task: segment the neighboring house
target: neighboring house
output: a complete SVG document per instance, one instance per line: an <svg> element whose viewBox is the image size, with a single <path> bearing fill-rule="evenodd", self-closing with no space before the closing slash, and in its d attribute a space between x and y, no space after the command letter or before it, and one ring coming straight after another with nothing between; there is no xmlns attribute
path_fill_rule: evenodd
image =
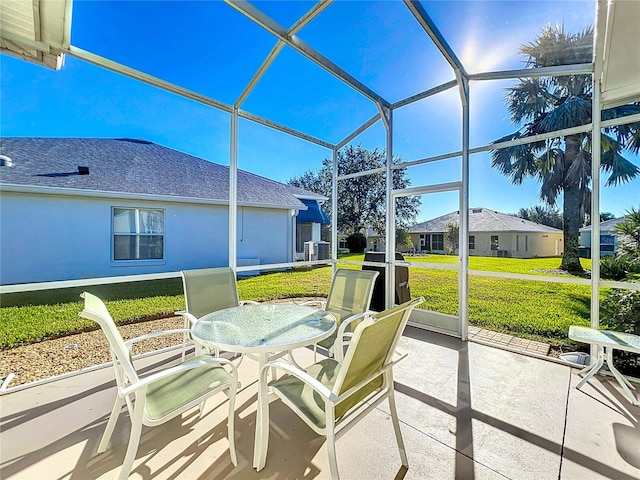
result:
<svg viewBox="0 0 640 480"><path fill-rule="evenodd" d="M366 232L367 246L365 250L375 252L386 252L386 245L385 241L386 239L385 235L381 235L375 230L371 227L368 227Z"/></svg>
<svg viewBox="0 0 640 480"><path fill-rule="evenodd" d="M228 265L228 228L229 168L146 141L125 139L59 138L2 138L0 145L0 284L10 284L166 272ZM298 212L316 208L325 197L243 171L238 171L237 265L290 262L295 259ZM308 216L303 223L313 225L315 216Z"/></svg>
<svg viewBox="0 0 640 480"><path fill-rule="evenodd" d="M520 258L548 257L561 255L563 251L563 231L486 208L471 208L469 212L469 255L482 256L500 256ZM448 224L459 224L459 212L456 211L410 227L409 231L416 251L424 253L444 253L444 234Z"/></svg>
<svg viewBox="0 0 640 480"><path fill-rule="evenodd" d="M600 222L600 257L610 256L614 256L620 245L620 240L619 236L613 232L615 226L625 220L626 216L612 219L606 221ZM590 258L591 254L591 226L587 226L580 229L580 255L586 258Z"/></svg>

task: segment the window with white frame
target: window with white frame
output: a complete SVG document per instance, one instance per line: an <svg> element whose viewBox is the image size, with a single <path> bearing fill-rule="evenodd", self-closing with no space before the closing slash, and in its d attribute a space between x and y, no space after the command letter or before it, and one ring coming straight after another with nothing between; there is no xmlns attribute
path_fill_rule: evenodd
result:
<svg viewBox="0 0 640 480"><path fill-rule="evenodd" d="M432 234L431 237L431 250L435 250L439 251L444 250L444 234Z"/></svg>
<svg viewBox="0 0 640 480"><path fill-rule="evenodd" d="M127 208L113 207L113 261L134 260L158 260L164 258L164 211L159 209Z"/></svg>

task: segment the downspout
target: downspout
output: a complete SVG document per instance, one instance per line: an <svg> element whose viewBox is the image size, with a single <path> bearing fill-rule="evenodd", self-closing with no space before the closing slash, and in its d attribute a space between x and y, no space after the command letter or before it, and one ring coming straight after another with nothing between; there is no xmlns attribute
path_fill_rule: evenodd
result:
<svg viewBox="0 0 640 480"><path fill-rule="evenodd" d="M296 261L296 236L297 232L296 217L296 210L291 208L290 213L290 218L289 227L290 231L288 237L288 247L290 258L287 260L291 262Z"/></svg>
<svg viewBox="0 0 640 480"><path fill-rule="evenodd" d="M228 265L235 273L237 265L237 162L238 140L238 109L234 107L231 115L230 136L230 154L229 177L229 207L228 212L229 218Z"/></svg>

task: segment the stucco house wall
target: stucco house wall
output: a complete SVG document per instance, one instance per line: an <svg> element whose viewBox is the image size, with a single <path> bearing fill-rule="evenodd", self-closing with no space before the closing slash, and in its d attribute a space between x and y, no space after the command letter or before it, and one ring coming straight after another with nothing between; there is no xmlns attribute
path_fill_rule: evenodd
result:
<svg viewBox="0 0 640 480"><path fill-rule="evenodd" d="M469 251L471 255L486 256L495 256L502 255L502 252L506 252L505 256L515 258L549 257L561 255L563 235L562 233L513 232L475 232L475 249ZM491 249L491 236L498 236L498 251Z"/></svg>
<svg viewBox="0 0 640 480"><path fill-rule="evenodd" d="M2 191L0 203L0 280L2 284L26 283L177 271L185 269L228 265L228 215L226 205L206 205L124 199L20 193ZM243 207L239 211L238 234L238 258L257 258L262 263L275 263L293 260L293 233L295 218L288 210L247 208ZM160 260L113 260L113 245L112 212L114 207L151 208L164 210L164 258ZM275 232L265 236L265 231Z"/></svg>

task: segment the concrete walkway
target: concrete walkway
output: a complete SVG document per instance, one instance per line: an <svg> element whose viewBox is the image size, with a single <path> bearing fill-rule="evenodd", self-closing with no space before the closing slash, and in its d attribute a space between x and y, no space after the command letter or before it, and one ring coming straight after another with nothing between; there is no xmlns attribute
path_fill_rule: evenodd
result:
<svg viewBox="0 0 640 480"><path fill-rule="evenodd" d="M550 350L550 345L546 343L518 337L503 333L472 326L468 326L468 335L470 340L474 340L482 342L492 343L499 346L508 347L517 350L542 355L548 355Z"/></svg>
<svg viewBox="0 0 640 480"><path fill-rule="evenodd" d="M577 392L577 370L559 364L408 327L398 349L410 356L396 367L397 404L410 465L408 471L401 467L386 403L338 440L337 448L341 479L416 479L599 479L636 480L640 478L640 410L624 399L616 382L599 375ZM0 477L22 479L103 479L116 477L126 449L129 430L128 414L122 412L108 452L93 456L115 396L112 368L107 368L0 396L2 434L0 438ZM257 364L247 358L240 367L242 383L236 406L236 433L239 464L235 469L229 460L224 396L208 401L202 420L195 411L159 427L145 429L131 478L158 479L328 479L329 473L325 443L278 401L271 403L271 436L266 468L258 473L251 468L255 414ZM166 353L162 357L138 362L141 366L170 361ZM303 348L296 356L301 362L311 362L311 352Z"/></svg>

